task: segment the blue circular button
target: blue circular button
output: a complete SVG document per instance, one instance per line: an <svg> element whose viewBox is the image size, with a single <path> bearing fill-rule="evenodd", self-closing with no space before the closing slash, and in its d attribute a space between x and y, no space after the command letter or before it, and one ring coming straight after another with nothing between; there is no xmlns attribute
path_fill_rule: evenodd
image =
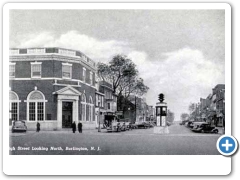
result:
<svg viewBox="0 0 240 180"><path fill-rule="evenodd" d="M235 153L238 147L238 143L236 139L232 136L223 135L225 136L221 136L218 140L216 145L218 150L222 155L229 156Z"/></svg>

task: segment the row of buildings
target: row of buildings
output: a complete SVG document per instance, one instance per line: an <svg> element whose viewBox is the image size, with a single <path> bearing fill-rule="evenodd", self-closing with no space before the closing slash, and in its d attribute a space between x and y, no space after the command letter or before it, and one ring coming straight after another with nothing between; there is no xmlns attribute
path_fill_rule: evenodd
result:
<svg viewBox="0 0 240 180"><path fill-rule="evenodd" d="M210 94L205 98L200 98L200 102L196 104L195 105L191 113L190 117L194 120L201 121L205 121L210 123L213 125L221 127L225 126L225 85L223 84L217 84L212 90L211 94Z"/></svg>
<svg viewBox="0 0 240 180"><path fill-rule="evenodd" d="M58 130L66 128L70 128L73 121L82 123L84 129L95 128L100 124L103 124L105 120L113 118L118 114L121 115L123 109L117 107L118 98L113 92L111 84L100 80L97 76L97 66L95 62L80 51L54 47L49 48L46 47L42 48L18 48L10 49L9 64L9 75L10 81L9 85L10 115L9 125L12 125L12 121L21 120L25 121L29 129L35 129L37 120L41 125L41 129L50 130ZM128 111L123 114L132 121L141 120L149 116L146 110L147 105L143 107L144 102L141 98L136 99L143 102L138 102L144 110L138 110L125 105ZM134 110L135 113L134 118L130 112Z"/></svg>

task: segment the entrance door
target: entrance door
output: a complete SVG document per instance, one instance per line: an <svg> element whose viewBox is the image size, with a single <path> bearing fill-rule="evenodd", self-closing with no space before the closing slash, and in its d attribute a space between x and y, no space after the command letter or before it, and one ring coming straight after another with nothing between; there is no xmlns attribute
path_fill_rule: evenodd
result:
<svg viewBox="0 0 240 180"><path fill-rule="evenodd" d="M63 101L62 104L62 128L71 128L72 122L72 114L73 106L73 102L67 102Z"/></svg>

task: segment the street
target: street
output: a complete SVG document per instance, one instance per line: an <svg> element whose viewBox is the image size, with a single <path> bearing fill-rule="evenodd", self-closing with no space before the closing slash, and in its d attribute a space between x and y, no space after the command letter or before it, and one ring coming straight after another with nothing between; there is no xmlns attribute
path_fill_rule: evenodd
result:
<svg viewBox="0 0 240 180"><path fill-rule="evenodd" d="M217 155L219 154L216 148L216 142L220 135L221 134L217 134L195 133L184 126L176 125L169 126L169 134L153 134L153 128L147 129L135 129L131 131L107 133L103 128L101 132L94 130L86 130L81 134L77 132L75 134L70 131L42 131L38 133L33 131L30 131L26 133L10 133L10 153L14 155Z"/></svg>

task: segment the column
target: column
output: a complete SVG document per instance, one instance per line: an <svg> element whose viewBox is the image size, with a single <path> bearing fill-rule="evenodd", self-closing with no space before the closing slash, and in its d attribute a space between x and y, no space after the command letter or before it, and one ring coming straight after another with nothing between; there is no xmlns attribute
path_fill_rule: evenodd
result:
<svg viewBox="0 0 240 180"><path fill-rule="evenodd" d="M79 109L78 104L78 100L76 100L75 103L75 119L77 125L78 123L78 119L79 121L78 114L78 107Z"/></svg>
<svg viewBox="0 0 240 180"><path fill-rule="evenodd" d="M78 100L74 100L73 103L73 122L74 120L77 125L78 123Z"/></svg>
<svg viewBox="0 0 240 180"><path fill-rule="evenodd" d="M59 98L58 100L57 107L57 129L62 129L62 102Z"/></svg>

